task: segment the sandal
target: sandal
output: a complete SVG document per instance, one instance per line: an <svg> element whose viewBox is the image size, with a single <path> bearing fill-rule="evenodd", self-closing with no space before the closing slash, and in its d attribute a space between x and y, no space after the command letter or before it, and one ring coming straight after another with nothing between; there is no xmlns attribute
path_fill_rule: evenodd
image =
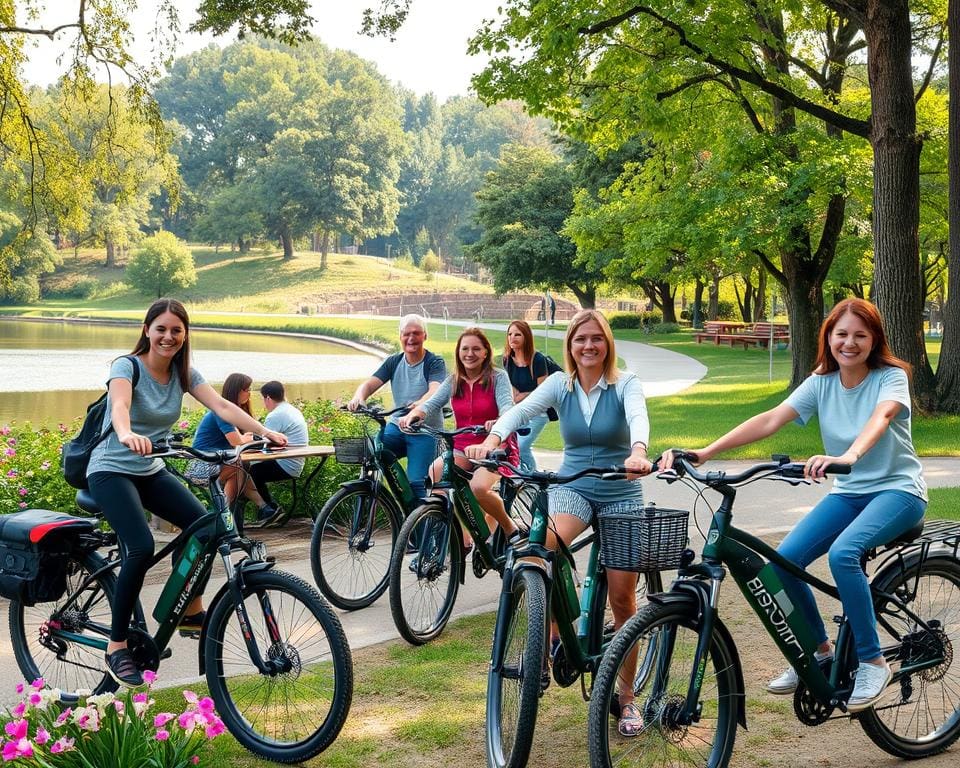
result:
<svg viewBox="0 0 960 768"><path fill-rule="evenodd" d="M643 729L643 718L640 710L634 702L630 702L621 706L620 717L618 723L618 731L621 736L628 737L633 737L639 734Z"/></svg>

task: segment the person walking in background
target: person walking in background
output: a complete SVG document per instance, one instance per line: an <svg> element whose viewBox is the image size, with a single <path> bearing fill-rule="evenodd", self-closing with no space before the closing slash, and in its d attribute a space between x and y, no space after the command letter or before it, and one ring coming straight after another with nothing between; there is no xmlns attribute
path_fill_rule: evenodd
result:
<svg viewBox="0 0 960 768"><path fill-rule="evenodd" d="M390 381L393 400L396 405L420 405L436 392L446 377L446 370L443 358L428 351L424 346L427 336L426 322L420 315L410 314L401 319L399 326L402 351L386 358L372 376L361 384L346 407L353 412L386 383ZM404 433L397 424L398 417L393 417L384 432L383 445L397 456L407 458L407 473L414 494L421 499L425 497L425 479L436 452L434 438L425 434ZM426 418L425 423L434 428L443 428L443 415L439 412Z"/></svg>
<svg viewBox="0 0 960 768"><path fill-rule="evenodd" d="M864 299L847 299L837 304L822 324L814 370L780 405L751 418L705 447L693 452L699 464L727 450L766 438L791 421L804 425L817 416L826 455L811 456L805 464L805 476L818 482L829 464L851 465L850 475L837 475L832 490L787 534L777 551L803 569L826 553L854 637L859 664L847 709L855 713L873 706L891 680L891 671L881 651L869 583L860 563L865 552L889 542L921 522L927 505L926 487L912 442L909 365L895 357L889 348L879 311ZM802 611L818 640L817 659L824 660L833 657L833 649L810 587L781 568L775 569L790 598ZM768 683L767 690L779 694L793 694L799 682L795 669L789 668ZM660 460L660 470L670 469L675 458L670 450Z"/></svg>
<svg viewBox="0 0 960 768"><path fill-rule="evenodd" d="M309 445L309 438L307 424L300 410L285 401L285 390L282 383L276 380L267 382L261 386L260 391L267 413L263 426L273 431L285 434L290 447ZM295 479L301 475L305 462L305 458L282 458L277 460L252 462L249 472L257 491L265 503L258 509L257 525L262 526L277 518L282 511L272 498L267 483Z"/></svg>
<svg viewBox="0 0 960 768"><path fill-rule="evenodd" d="M529 324L522 320L514 320L508 327L502 360L502 364L512 386L514 403L520 403L547 378L548 372L546 357L535 350L533 334ZM537 464L531 448L549 420L549 414L543 413L530 419L526 425L530 430L528 434L517 436L521 467L529 471L537 470Z"/></svg>

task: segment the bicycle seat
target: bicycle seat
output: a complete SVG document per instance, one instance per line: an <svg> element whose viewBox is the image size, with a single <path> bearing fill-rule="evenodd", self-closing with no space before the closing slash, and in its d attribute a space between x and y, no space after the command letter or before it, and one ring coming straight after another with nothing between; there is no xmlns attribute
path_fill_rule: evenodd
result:
<svg viewBox="0 0 960 768"><path fill-rule="evenodd" d="M89 518L79 517L43 509L30 509L0 517L0 540L25 544L37 544L51 531L68 529L75 532L91 532L95 529L96 521Z"/></svg>
<svg viewBox="0 0 960 768"><path fill-rule="evenodd" d="M76 495L75 500L78 507L92 514L101 514L102 512L98 504L94 499L88 490L79 490Z"/></svg>
<svg viewBox="0 0 960 768"><path fill-rule="evenodd" d="M914 541L922 535L924 528L924 522L922 519L920 522L897 537L885 545L885 548L891 548L897 545L904 544Z"/></svg>

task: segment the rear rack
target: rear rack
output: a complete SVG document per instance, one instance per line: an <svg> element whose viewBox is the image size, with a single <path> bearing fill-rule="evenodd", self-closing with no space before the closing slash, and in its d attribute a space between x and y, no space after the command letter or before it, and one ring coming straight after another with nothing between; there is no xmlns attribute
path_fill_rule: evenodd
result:
<svg viewBox="0 0 960 768"><path fill-rule="evenodd" d="M960 550L960 521L940 520L924 521L923 533L917 538L909 542L895 544L891 546L882 548L879 553L884 558L877 565L874 572L879 572L887 563L899 558L903 567L905 555L912 555L916 550L920 550L922 560L933 552L940 554L946 554L956 559Z"/></svg>

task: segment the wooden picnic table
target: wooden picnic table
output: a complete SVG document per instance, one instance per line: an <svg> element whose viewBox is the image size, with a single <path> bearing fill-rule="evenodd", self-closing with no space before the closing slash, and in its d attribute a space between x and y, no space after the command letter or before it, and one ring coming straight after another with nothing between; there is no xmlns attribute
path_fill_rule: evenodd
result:
<svg viewBox="0 0 960 768"><path fill-rule="evenodd" d="M292 499L289 509L285 509L283 515L270 523L270 527L278 527L284 524L290 517L296 508L298 493L305 499L310 499L310 489L313 482L330 456L334 455L334 447L330 445L306 445L304 446L291 446L280 448L269 448L257 451L247 451L241 454L242 461L250 463L298 458L318 458L319 460L310 472L304 477L291 478L292 482ZM307 507L311 518L315 518L317 510ZM248 523L249 527L255 527Z"/></svg>
<svg viewBox="0 0 960 768"><path fill-rule="evenodd" d="M731 333L736 332L746 327L747 323L736 321L706 321L704 324L705 330L712 333Z"/></svg>

